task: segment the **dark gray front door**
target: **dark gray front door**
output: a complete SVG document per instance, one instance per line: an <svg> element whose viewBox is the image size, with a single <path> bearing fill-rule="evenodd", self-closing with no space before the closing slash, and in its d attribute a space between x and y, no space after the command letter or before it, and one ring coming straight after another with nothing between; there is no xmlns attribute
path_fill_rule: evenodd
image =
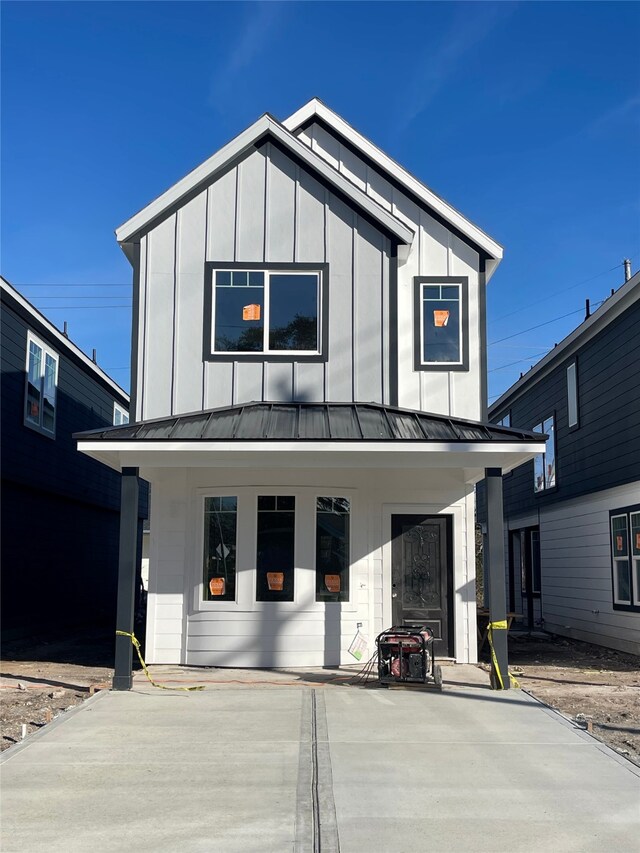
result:
<svg viewBox="0 0 640 853"><path fill-rule="evenodd" d="M432 629L435 636L434 651L437 656L453 656L453 593L451 551L451 518L442 516L406 515L392 515L392 617L394 625L409 624L424 624Z"/></svg>

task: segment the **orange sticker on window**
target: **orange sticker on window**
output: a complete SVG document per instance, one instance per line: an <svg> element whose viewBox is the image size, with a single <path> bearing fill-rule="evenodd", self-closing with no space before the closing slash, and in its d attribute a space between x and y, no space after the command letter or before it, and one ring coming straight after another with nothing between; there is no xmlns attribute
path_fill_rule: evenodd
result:
<svg viewBox="0 0 640 853"><path fill-rule="evenodd" d="M332 593L336 593L340 592L341 586L340 579L340 575L332 574L327 574L324 578L326 587L328 591Z"/></svg>
<svg viewBox="0 0 640 853"><path fill-rule="evenodd" d="M640 550L640 532L637 532L636 535L636 549L639 550Z"/></svg>
<svg viewBox="0 0 640 853"><path fill-rule="evenodd" d="M447 326L450 314L449 310L434 310L434 325L437 327L443 327Z"/></svg>
<svg viewBox="0 0 640 853"><path fill-rule="evenodd" d="M268 589L271 591L282 591L284 583L284 572L267 572L267 577Z"/></svg>
<svg viewBox="0 0 640 853"><path fill-rule="evenodd" d="M258 304L251 304L243 307L243 312L242 317L244 321L251 321L260 320L261 316L261 306Z"/></svg>
<svg viewBox="0 0 640 853"><path fill-rule="evenodd" d="M623 549L623 536L617 534L616 539L616 547L617 551L621 552Z"/></svg>
<svg viewBox="0 0 640 853"><path fill-rule="evenodd" d="M225 578L215 577L210 579L209 585L210 591L213 596L221 596L225 594Z"/></svg>

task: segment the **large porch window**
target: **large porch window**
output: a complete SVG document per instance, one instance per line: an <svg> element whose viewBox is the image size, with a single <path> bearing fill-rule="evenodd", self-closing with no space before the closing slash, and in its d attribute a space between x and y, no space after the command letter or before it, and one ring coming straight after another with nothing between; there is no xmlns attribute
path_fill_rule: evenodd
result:
<svg viewBox="0 0 640 853"><path fill-rule="evenodd" d="M256 601L294 601L295 541L295 496L258 496L257 530L256 581Z"/></svg>
<svg viewBox="0 0 640 853"><path fill-rule="evenodd" d="M350 533L350 501L346 498L318 497L316 503L316 601L344 602L349 600L349 555Z"/></svg>
<svg viewBox="0 0 640 853"><path fill-rule="evenodd" d="M237 501L236 496L205 497L204 516L204 573L203 596L205 601L235 601L236 597Z"/></svg>

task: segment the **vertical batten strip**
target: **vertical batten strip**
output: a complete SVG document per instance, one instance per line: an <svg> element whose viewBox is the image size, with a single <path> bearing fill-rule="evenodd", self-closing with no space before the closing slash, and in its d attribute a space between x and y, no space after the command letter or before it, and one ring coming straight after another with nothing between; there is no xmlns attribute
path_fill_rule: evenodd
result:
<svg viewBox="0 0 640 853"><path fill-rule="evenodd" d="M172 352L171 375L171 389L170 393L171 405L171 414L176 414L176 374L178 354L177 351L177 330L180 304L178 290L178 269L180 250L180 224L182 219L184 208L180 208L176 213L175 217L174 240L173 275L173 301L172 324Z"/></svg>

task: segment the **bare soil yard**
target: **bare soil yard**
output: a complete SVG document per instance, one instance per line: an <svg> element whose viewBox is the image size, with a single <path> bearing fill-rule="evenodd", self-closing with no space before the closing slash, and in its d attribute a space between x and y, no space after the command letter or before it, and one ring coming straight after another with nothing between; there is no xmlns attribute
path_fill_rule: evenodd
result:
<svg viewBox="0 0 640 853"><path fill-rule="evenodd" d="M613 651L579 642L553 637L534 637L522 636L509 637L511 670L525 690L571 719L583 714L585 727L590 721L594 735L629 759L640 765L640 657ZM35 731L57 716L86 699L97 686L109 687L112 674L113 636L98 633L49 643L33 640L4 644L0 681L0 721L2 733L1 749L5 749L21 739L23 723L28 734Z"/></svg>

